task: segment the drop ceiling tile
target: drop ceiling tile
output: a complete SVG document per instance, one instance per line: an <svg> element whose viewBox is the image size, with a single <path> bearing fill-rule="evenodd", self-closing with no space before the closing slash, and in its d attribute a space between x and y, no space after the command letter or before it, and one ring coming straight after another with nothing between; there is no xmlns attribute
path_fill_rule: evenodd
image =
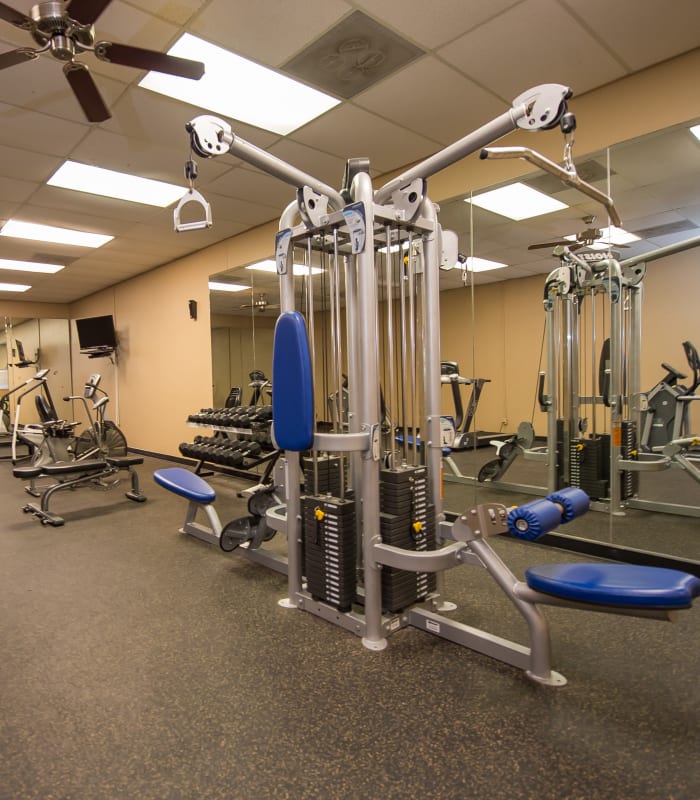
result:
<svg viewBox="0 0 700 800"><path fill-rule="evenodd" d="M99 126L108 131L151 143L159 147L178 148L182 154L182 164L189 156L189 137L184 126L198 116L210 114L208 110L190 105L137 86L131 86L123 95L112 109L113 118ZM235 135L264 149L278 140L280 136L242 123L227 120L231 126ZM225 166L213 168L214 173L240 161L234 155L225 155L217 158L209 159L197 158L200 164L220 164Z"/></svg>
<svg viewBox="0 0 700 800"><path fill-rule="evenodd" d="M630 68L635 71L700 46L700 4L695 0L676 0L665 8L665 12L660 13L661 6L657 0L574 0L562 0L581 21L595 31L595 36L604 43Z"/></svg>
<svg viewBox="0 0 700 800"><path fill-rule="evenodd" d="M178 25L184 25L190 20L193 15L201 10L207 4L207 0L149 0L149 12L155 16ZM135 2L128 0L124 5L136 7L138 9L143 9L143 4L142 0Z"/></svg>
<svg viewBox="0 0 700 800"><path fill-rule="evenodd" d="M237 222L245 228L253 227L278 218L280 214L277 207L257 203L252 200L228 197L208 191L202 192L211 208L213 227L216 228L219 220L223 219L229 222Z"/></svg>
<svg viewBox="0 0 700 800"><path fill-rule="evenodd" d="M357 157L369 157L373 169L383 173L421 159L440 149L439 144L417 134L404 130L401 126L383 119L362 109L349 105L345 105L336 108L296 132L294 139L304 144L345 159Z"/></svg>
<svg viewBox="0 0 700 800"><path fill-rule="evenodd" d="M127 223L134 221L154 220L161 209L144 204L130 202L113 198L51 186L41 186L32 197L32 203L45 209L53 209L60 210L63 215L70 214L74 220L80 220L86 215L97 215L102 218Z"/></svg>
<svg viewBox="0 0 700 800"><path fill-rule="evenodd" d="M71 153L71 159L78 162L171 183L183 187L183 193L188 185L184 175L184 165L190 153L187 147L179 149L171 145L176 143L168 141L168 147L159 147L146 141L113 134L100 128L94 128ZM215 172L224 170L224 164L212 166Z"/></svg>
<svg viewBox="0 0 700 800"><path fill-rule="evenodd" d="M508 110L503 102L455 70L431 56L425 56L354 98L354 103L407 129L445 145L461 138L477 127ZM411 102L406 103L405 86L411 86ZM449 103L444 102L446 90L454 100Z"/></svg>
<svg viewBox="0 0 700 800"><path fill-rule="evenodd" d="M526 0L511 9L437 51L438 55L481 85L491 90L509 102L528 88L545 83L558 83L570 86L576 95L623 76L626 70L600 43L554 0Z"/></svg>
<svg viewBox="0 0 700 800"><path fill-rule="evenodd" d="M419 0L356 0L356 4L378 20L388 24L425 49L433 49L473 29L518 3L522 0L470 0L469 4L461 0L442 0L436 5Z"/></svg>
<svg viewBox="0 0 700 800"><path fill-rule="evenodd" d="M343 177L345 165L345 160L334 155L328 154L296 142L288 137L267 149L271 154L334 188L340 189Z"/></svg>
<svg viewBox="0 0 700 800"><path fill-rule="evenodd" d="M229 171L223 176L211 182L207 187L214 193L249 201L261 205L277 209L277 217L291 200L295 198L295 187L252 167L239 167Z"/></svg>
<svg viewBox="0 0 700 800"><path fill-rule="evenodd" d="M24 203L36 192L40 184L28 181L4 177L0 176L0 197L16 204Z"/></svg>
<svg viewBox="0 0 700 800"><path fill-rule="evenodd" d="M0 102L0 143L15 147L21 142L23 149L34 150L43 154L62 156L69 154L72 149L86 134L87 126L26 109L22 109Z"/></svg>
<svg viewBox="0 0 700 800"><path fill-rule="evenodd" d="M190 31L201 37L264 65L279 66L331 27L344 15L352 10L349 4L340 0L305 0L303 7L293 3L281 3L277 0L257 0L253 3L237 3L233 14L230 0L211 0L204 13L195 17L189 26Z"/></svg>

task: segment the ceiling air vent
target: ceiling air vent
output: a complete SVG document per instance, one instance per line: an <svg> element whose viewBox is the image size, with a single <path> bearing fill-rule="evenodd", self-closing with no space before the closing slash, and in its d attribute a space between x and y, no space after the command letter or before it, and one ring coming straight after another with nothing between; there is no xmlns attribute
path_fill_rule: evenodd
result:
<svg viewBox="0 0 700 800"><path fill-rule="evenodd" d="M669 235L686 232L700 227L690 220L684 219L664 224L661 224L633 231L633 233L642 239L649 240Z"/></svg>
<svg viewBox="0 0 700 800"><path fill-rule="evenodd" d="M287 73L315 87L345 99L349 99L422 55L424 51L400 37L360 11L356 10L281 67Z"/></svg>

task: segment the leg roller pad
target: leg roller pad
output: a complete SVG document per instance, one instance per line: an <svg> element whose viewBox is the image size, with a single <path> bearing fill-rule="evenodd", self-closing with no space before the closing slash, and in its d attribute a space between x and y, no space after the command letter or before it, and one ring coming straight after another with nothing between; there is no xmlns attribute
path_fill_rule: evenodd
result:
<svg viewBox="0 0 700 800"><path fill-rule="evenodd" d="M590 502L589 496L581 489L574 487L568 487L553 493L547 496L546 500L561 506L563 510L561 519L561 523L567 523L587 512L589 510Z"/></svg>
<svg viewBox="0 0 700 800"><path fill-rule="evenodd" d="M515 537L529 541L534 541L561 524L562 514L560 506L546 499L534 501L513 509L509 512L507 520L509 532Z"/></svg>

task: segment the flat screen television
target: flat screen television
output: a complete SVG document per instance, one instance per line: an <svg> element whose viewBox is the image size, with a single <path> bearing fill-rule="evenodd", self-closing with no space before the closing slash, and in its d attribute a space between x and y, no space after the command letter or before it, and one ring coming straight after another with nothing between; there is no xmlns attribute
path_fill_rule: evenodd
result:
<svg viewBox="0 0 700 800"><path fill-rule="evenodd" d="M106 315L97 317L79 319L75 319L80 351L86 351L105 350L109 349L114 350L117 345L114 323L112 315Z"/></svg>

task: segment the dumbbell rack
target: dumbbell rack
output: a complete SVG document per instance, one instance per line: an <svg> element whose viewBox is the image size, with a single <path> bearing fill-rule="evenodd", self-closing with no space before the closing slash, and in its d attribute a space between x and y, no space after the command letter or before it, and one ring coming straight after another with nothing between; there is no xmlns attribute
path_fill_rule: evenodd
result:
<svg viewBox="0 0 700 800"><path fill-rule="evenodd" d="M241 463L234 466L226 464L224 460L225 454L222 447L222 454L217 454L214 449L204 455L200 453L195 456L187 455L187 443L180 444L180 451L185 457L196 458L195 474L202 476L213 474L211 467L217 472L247 479L265 482L268 478L279 454L272 443L270 434L271 420L251 423L250 427L240 427L229 425L219 425L204 421L193 421L196 417L207 414L224 413L227 409L202 409L199 413L188 416L188 427L197 428L205 428L214 432L214 438L220 438L222 443L235 437L243 441L257 442L261 449L256 454L244 453ZM262 476L253 470L264 464L266 468Z"/></svg>

